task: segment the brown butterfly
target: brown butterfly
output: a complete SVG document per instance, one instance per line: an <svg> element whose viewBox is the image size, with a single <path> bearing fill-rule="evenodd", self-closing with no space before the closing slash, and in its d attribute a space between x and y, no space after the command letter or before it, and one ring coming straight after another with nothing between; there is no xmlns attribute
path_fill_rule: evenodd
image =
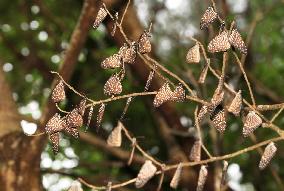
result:
<svg viewBox="0 0 284 191"><path fill-rule="evenodd" d="M116 95L121 93L122 91L122 87L121 82L117 74L113 75L107 80L107 81L104 86L104 94L107 95L111 96L112 95Z"/></svg>
<svg viewBox="0 0 284 191"><path fill-rule="evenodd" d="M118 54L113 54L113 55L109 57L102 61L104 62L101 63L101 67L104 69L109 69L121 67L121 56Z"/></svg>
<svg viewBox="0 0 284 191"><path fill-rule="evenodd" d="M122 137L121 133L123 124L119 121L117 125L112 131L109 136L107 140L107 144L112 147L120 147L122 142Z"/></svg>
<svg viewBox="0 0 284 191"><path fill-rule="evenodd" d="M165 102L171 99L173 93L170 88L169 83L165 83L158 91L155 97L153 102L154 106L154 107L158 107L164 103Z"/></svg>
<svg viewBox="0 0 284 191"><path fill-rule="evenodd" d="M182 163L179 163L179 164L172 179L170 183L170 187L174 189L176 189L178 185L181 178L182 172Z"/></svg>
<svg viewBox="0 0 284 191"><path fill-rule="evenodd" d="M196 191L202 191L204 187L208 174L208 171L205 165L202 165L199 172L199 177L198 179Z"/></svg>
<svg viewBox="0 0 284 191"><path fill-rule="evenodd" d="M216 109L213 113L211 117L214 127L220 132L221 132L221 133L225 131L226 127L226 117L225 110L223 109Z"/></svg>
<svg viewBox="0 0 284 191"><path fill-rule="evenodd" d="M52 149L55 155L58 153L59 149L59 141L60 137L59 132L55 132L57 133L50 134L49 137L50 140L52 144Z"/></svg>
<svg viewBox="0 0 284 191"><path fill-rule="evenodd" d="M144 31L140 37L138 41L138 51L142 54L148 53L151 52L151 44L150 39L151 35L150 35L149 31L145 30Z"/></svg>
<svg viewBox="0 0 284 191"><path fill-rule="evenodd" d="M213 7L208 7L203 15L201 19L200 25L200 29L203 30L203 29L208 27L209 25L210 24L214 22L215 20L216 19L217 19L218 14L215 12Z"/></svg>
<svg viewBox="0 0 284 191"><path fill-rule="evenodd" d="M189 159L192 161L196 162L200 161L201 157L201 142L200 140L196 140L194 143L194 144L191 149Z"/></svg>
<svg viewBox="0 0 284 191"><path fill-rule="evenodd" d="M70 113L69 112L66 116L66 122L68 127L77 128L82 126L83 124L83 119L78 110L78 108L73 109Z"/></svg>
<svg viewBox="0 0 284 191"><path fill-rule="evenodd" d="M237 49L239 49L242 54L247 54L247 49L245 44L239 32L235 29L233 29L229 37L229 41L232 46Z"/></svg>
<svg viewBox="0 0 284 191"><path fill-rule="evenodd" d="M93 28L96 28L94 29L98 28L98 27L102 21L106 18L107 14L107 12L104 7L101 7L99 10L93 25Z"/></svg>
<svg viewBox="0 0 284 191"><path fill-rule="evenodd" d="M47 134L51 134L61 131L65 128L64 119L63 121L58 113L56 113L47 123L45 127L45 131Z"/></svg>
<svg viewBox="0 0 284 191"><path fill-rule="evenodd" d="M171 101L182 102L185 100L186 96L185 91L182 85L180 84L177 86L176 87L173 93L172 94L170 101L171 99Z"/></svg>
<svg viewBox="0 0 284 191"><path fill-rule="evenodd" d="M227 31L224 31L222 32L211 40L208 45L208 51L212 53L221 52L223 52L229 49L230 49L231 46L229 42L228 33Z"/></svg>
<svg viewBox="0 0 284 191"><path fill-rule="evenodd" d="M100 106L100 108L99 108L97 117L96 121L96 125L97 131L98 131L101 125L102 120L104 115L105 110L105 106L106 106L103 102Z"/></svg>
<svg viewBox="0 0 284 191"><path fill-rule="evenodd" d="M189 49L188 53L187 51L186 59L187 63L199 63L200 61L200 56L199 45L197 42L196 45Z"/></svg>
<svg viewBox="0 0 284 191"><path fill-rule="evenodd" d="M141 168L137 176L135 183L136 188L142 188L155 174L157 170L157 169L152 163L152 161L148 160L147 159Z"/></svg>
<svg viewBox="0 0 284 191"><path fill-rule="evenodd" d="M254 111L250 111L247 115L244 122L243 132L243 136L246 137L248 136L257 128L262 124L262 120Z"/></svg>
<svg viewBox="0 0 284 191"><path fill-rule="evenodd" d="M66 98L64 87L64 84L62 80L55 86L55 87L52 92L52 96L51 96L53 101L56 103L62 101Z"/></svg>
<svg viewBox="0 0 284 191"><path fill-rule="evenodd" d="M277 150L277 148L273 142L272 142L270 143L269 143L266 147L262 156L259 164L259 168L262 170L269 164L271 160L274 156Z"/></svg>
<svg viewBox="0 0 284 191"><path fill-rule="evenodd" d="M236 116L239 116L242 106L242 97L241 90L239 90L237 94L236 94L229 107L228 106L228 111L232 113Z"/></svg>
<svg viewBox="0 0 284 191"><path fill-rule="evenodd" d="M121 55L121 56L123 63L127 63L131 64L135 62L136 57L137 53L137 46L136 42L132 42L132 43L129 47L127 44L123 44L125 45L121 47L118 54Z"/></svg>

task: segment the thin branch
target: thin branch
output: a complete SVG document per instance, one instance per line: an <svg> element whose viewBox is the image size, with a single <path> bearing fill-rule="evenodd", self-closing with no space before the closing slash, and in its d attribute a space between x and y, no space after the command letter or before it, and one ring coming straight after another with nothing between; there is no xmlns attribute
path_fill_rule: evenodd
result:
<svg viewBox="0 0 284 191"><path fill-rule="evenodd" d="M256 105L256 103L253 93L251 86L245 71L242 64L237 55L234 51L233 54L239 66L241 71L242 71L244 77L249 90L250 95L254 108Z"/></svg>
<svg viewBox="0 0 284 191"><path fill-rule="evenodd" d="M122 16L120 23L121 26L122 24L127 11L130 4L131 0L128 0L127 4Z"/></svg>
<svg viewBox="0 0 284 191"><path fill-rule="evenodd" d="M151 156L141 148L137 142L136 143L134 146L143 154L141 155L143 155L150 160L156 164L160 166L164 165L163 164L159 162ZM130 134L128 130L123 126L122 128L126 136L129 140L131 143L133 139L133 138Z"/></svg>
<svg viewBox="0 0 284 191"><path fill-rule="evenodd" d="M280 103L280 104L265 105L259 105L255 108L259 111L267 111L280 109L284 107L284 103Z"/></svg>
<svg viewBox="0 0 284 191"><path fill-rule="evenodd" d="M229 159L240 155L254 150L258 148L268 144L271 142L277 142L283 140L283 137L275 137L270 139L251 146L235 152L221 156L215 157L213 157L209 159L203 160L196 162L187 162L181 163L182 167L189 167L199 165L206 164L218 161ZM78 178L79 181L83 184L90 188L98 190L105 190L106 188L106 186L95 186L86 182L86 181L81 178ZM118 188L134 183L136 180L136 178L134 178L129 180L118 184L112 185L112 189ZM164 172L175 169L177 168L179 164L174 164L176 165L169 165L164 168ZM158 171L154 174L157 175L162 173L162 171Z"/></svg>
<svg viewBox="0 0 284 191"><path fill-rule="evenodd" d="M212 159L212 156L208 150L205 146L203 142L202 135L199 122L198 121L198 107L196 107L194 114L195 125L197 130L197 134L199 139L201 142L202 149L203 149L210 159L211 157Z"/></svg>
<svg viewBox="0 0 284 191"><path fill-rule="evenodd" d="M270 121L270 123L273 123L278 116L280 115L284 108L283 106L272 118Z"/></svg>

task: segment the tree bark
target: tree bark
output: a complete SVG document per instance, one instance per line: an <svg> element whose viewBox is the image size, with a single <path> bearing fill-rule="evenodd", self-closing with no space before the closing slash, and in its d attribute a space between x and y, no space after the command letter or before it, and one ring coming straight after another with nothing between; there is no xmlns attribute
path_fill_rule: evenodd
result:
<svg viewBox="0 0 284 191"><path fill-rule="evenodd" d="M41 181L40 164L40 159L41 153L46 143L46 136L34 137L29 137L23 134L20 127L20 122L16 105L12 97L11 90L4 78L4 72L0 69L0 86L1 90L0 109L0 172L1 174L0 179L1 191L38 191L43 190ZM71 37L69 49L67 51L63 62L59 70L59 72L66 81L69 81L75 68L75 64L77 63L78 56L85 42L93 21L95 13L97 12L94 0L85 0L83 8L80 17ZM50 98L44 110L42 115L39 129L43 129L45 122L57 111ZM56 85L56 78L52 84Z"/></svg>
<svg viewBox="0 0 284 191"><path fill-rule="evenodd" d="M34 138L28 137L23 134L21 130L19 116L18 117L17 107L13 99L11 90L5 78L5 73L0 69L0 87L1 91L0 108L0 176L0 180L1 190L8 191L22 190L37 191L42 189L42 187L39 170L40 172L40 153L38 147L34 144L38 138Z"/></svg>

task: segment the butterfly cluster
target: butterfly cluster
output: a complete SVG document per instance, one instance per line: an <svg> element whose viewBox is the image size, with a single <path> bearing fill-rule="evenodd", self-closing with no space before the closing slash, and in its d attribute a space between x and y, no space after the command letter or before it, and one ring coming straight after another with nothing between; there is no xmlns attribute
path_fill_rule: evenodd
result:
<svg viewBox="0 0 284 191"><path fill-rule="evenodd" d="M121 82L123 79L125 75L125 69L124 64L133 64L135 61L138 53L144 54L152 52L151 51L151 44L150 39L151 35L150 33L150 29L148 30L144 30L144 31L141 35L137 41L134 41L129 44L124 43L122 47L120 47L119 51L116 53L104 59L101 63L101 67L104 69L111 69L120 68L120 72L117 73L112 75L106 82L104 86L104 94L110 96L121 94L122 90L122 86ZM147 83L149 84L145 86L149 86L151 84ZM152 76L153 78L153 73Z"/></svg>
<svg viewBox="0 0 284 191"><path fill-rule="evenodd" d="M61 117L59 113L55 113L47 122L45 126L45 133L48 134L52 145L52 149L55 154L57 154L59 150L60 134L62 132L67 134L75 138L79 138L79 128L85 124L87 128L90 124L93 113L93 106L90 107L87 114L87 121L88 122L84 123L84 116L86 112L87 106L87 99L82 99L79 104L64 116ZM66 99L65 93L64 80L60 80L53 90L51 96L52 100L57 104L61 101ZM103 118L105 107L106 104L102 103L98 111L96 127L99 128ZM111 89L108 91L118 91L113 87L108 87Z"/></svg>
<svg viewBox="0 0 284 191"><path fill-rule="evenodd" d="M59 150L60 132L63 132L68 134L75 138L79 138L79 133L78 128L82 126L83 124L83 116L85 112L86 106L86 100L84 99L80 101L79 105L75 107L72 111L68 113L63 117L60 116L60 114L56 113L50 118L46 124L45 129L46 135L47 133L52 144L52 148L54 153L57 154ZM65 95L64 87L64 84L61 80L55 87L53 91L52 90L52 95L51 97L53 101L57 103L59 101L58 99L58 95L64 95ZM60 101L62 101L66 98L64 97L64 99L60 99Z"/></svg>
<svg viewBox="0 0 284 191"><path fill-rule="evenodd" d="M155 96L153 103L154 107L158 107L162 105L164 103L168 101L170 101L181 102L185 100L186 94L185 96L185 91L181 84L175 87L174 91L172 91L168 82L167 82L163 84L161 88L160 88Z"/></svg>
<svg viewBox="0 0 284 191"><path fill-rule="evenodd" d="M224 30L224 23L221 23L221 32L209 42L208 47L208 51L212 53L221 52L227 51L227 50L231 48L231 46L239 50L243 54L247 54L247 49L245 44L240 34L237 30L238 29L234 29L231 31ZM218 19L218 14L214 9L214 8L210 6L206 10L203 15L201 19L200 26L201 30L202 30L209 27L209 25L213 23L214 21ZM187 58L188 60L188 55Z"/></svg>

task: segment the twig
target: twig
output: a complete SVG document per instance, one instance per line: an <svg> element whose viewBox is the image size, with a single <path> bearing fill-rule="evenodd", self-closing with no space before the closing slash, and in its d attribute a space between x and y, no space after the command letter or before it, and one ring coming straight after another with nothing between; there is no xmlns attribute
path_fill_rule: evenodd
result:
<svg viewBox="0 0 284 191"><path fill-rule="evenodd" d="M141 148L137 142L136 143L136 144L132 146L135 146L142 154L143 155L150 160L156 164L160 166L164 165L163 164L159 162L151 156ZM130 141L132 142L133 138L125 127L123 126L122 128L126 136L129 140Z"/></svg>
<svg viewBox="0 0 284 191"><path fill-rule="evenodd" d="M256 106L256 103L253 93L250 83L243 67L242 64L237 55L234 51L233 54L240 68L240 69L242 72L248 87L251 99L254 107Z"/></svg>
<svg viewBox="0 0 284 191"><path fill-rule="evenodd" d="M122 25L123 21L127 11L130 4L131 0L128 0L126 7L124 11L119 25Z"/></svg>
<svg viewBox="0 0 284 191"><path fill-rule="evenodd" d="M270 139L256 144L241 150L228 154L222 156L214 157L213 157L209 159L203 160L196 162L187 162L181 163L182 167L189 167L199 165L206 164L218 161L229 159L240 155L254 150L258 148L268 144L271 142L277 142L283 140L283 137L275 137ZM105 190L106 188L106 186L95 186L91 184L88 183L81 178L78 178L79 181L90 188L98 190ZM136 180L136 178L134 178L129 180L118 184L112 185L111 189L112 188L118 188L134 183ZM172 170L177 168L179 164L174 164L176 165L167 165L164 169L164 171L167 171ZM162 171L160 171L156 172L156 176L157 175L162 173Z"/></svg>
<svg viewBox="0 0 284 191"><path fill-rule="evenodd" d="M197 115L198 111L198 107L196 107L194 114L195 125L197 130L197 132L199 139L201 142L201 146L204 151L205 151L209 158L212 158L212 156L208 150L203 143L201 130L200 129L200 125L198 121L198 113Z"/></svg>
<svg viewBox="0 0 284 191"><path fill-rule="evenodd" d="M259 111L267 111L280 109L284 107L284 103L280 103L280 104L265 105L259 105L255 108Z"/></svg>
<svg viewBox="0 0 284 191"><path fill-rule="evenodd" d="M191 88L178 76L172 72L170 71L160 64L155 60L147 55L145 55L145 58L149 61L153 63L157 66L163 71L179 81L181 83L182 83L191 94L192 95L194 96L195 94ZM141 56L143 57L142 54Z"/></svg>
<svg viewBox="0 0 284 191"><path fill-rule="evenodd" d="M270 123L273 123L278 116L280 115L284 108L283 106L273 117L270 121Z"/></svg>

